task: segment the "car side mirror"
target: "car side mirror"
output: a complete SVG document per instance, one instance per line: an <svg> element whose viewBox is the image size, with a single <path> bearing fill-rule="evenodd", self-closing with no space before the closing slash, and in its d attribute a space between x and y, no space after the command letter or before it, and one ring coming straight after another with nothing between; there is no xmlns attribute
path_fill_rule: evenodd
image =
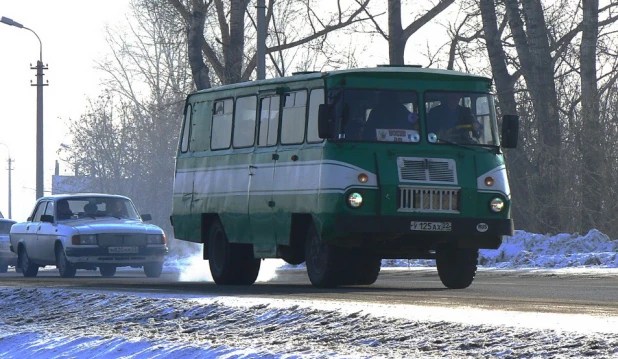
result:
<svg viewBox="0 0 618 359"><path fill-rule="evenodd" d="M515 115L504 115L502 123L502 147L507 148L516 148L518 143L519 131L519 116Z"/></svg>
<svg viewBox="0 0 618 359"><path fill-rule="evenodd" d="M151 214L143 214L139 217L141 217L142 221L151 221L152 219L152 218Z"/></svg>
<svg viewBox="0 0 618 359"><path fill-rule="evenodd" d="M53 223L54 219L55 218L51 215L42 215L41 218L41 222Z"/></svg>
<svg viewBox="0 0 618 359"><path fill-rule="evenodd" d="M334 120L333 112L333 106L326 104L320 104L318 111L318 133L319 137L325 139L333 137L333 118Z"/></svg>

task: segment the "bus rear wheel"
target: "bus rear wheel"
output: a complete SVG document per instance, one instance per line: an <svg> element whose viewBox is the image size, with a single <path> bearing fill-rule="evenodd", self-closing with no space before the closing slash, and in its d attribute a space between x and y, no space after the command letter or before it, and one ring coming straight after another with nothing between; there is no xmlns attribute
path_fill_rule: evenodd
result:
<svg viewBox="0 0 618 359"><path fill-rule="evenodd" d="M454 289L463 289L469 287L472 283L476 275L478 260L478 249L449 247L445 247L437 250L436 255L436 264L439 276L442 282L447 288Z"/></svg>
<svg viewBox="0 0 618 359"><path fill-rule="evenodd" d="M250 285L254 283L257 278L262 260L254 258L252 245L244 244L229 243L222 224L217 220L211 225L208 244L208 257L211 274L216 284L221 285Z"/></svg>
<svg viewBox="0 0 618 359"><path fill-rule="evenodd" d="M305 255L307 272L312 285L319 288L332 288L338 286L341 282L343 262L344 257L341 248L323 242L314 225L311 225L309 229L305 243Z"/></svg>

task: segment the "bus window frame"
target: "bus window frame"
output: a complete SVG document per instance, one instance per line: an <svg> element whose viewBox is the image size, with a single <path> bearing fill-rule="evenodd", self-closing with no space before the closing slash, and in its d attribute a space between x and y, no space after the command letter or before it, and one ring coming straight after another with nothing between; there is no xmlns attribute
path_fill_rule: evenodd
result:
<svg viewBox="0 0 618 359"><path fill-rule="evenodd" d="M303 88L286 90L282 95L281 98L286 98L284 97L288 94L301 92L305 92L305 105L304 118L303 135L300 142L283 143L282 136L281 136L283 128L283 111L287 108L283 106L283 101L280 100L280 104L281 112L279 117L279 121L280 121L278 130L279 133L278 144L285 146L290 145L297 145L302 144L306 142L308 122L308 107L309 101L310 89L306 87Z"/></svg>
<svg viewBox="0 0 618 359"><path fill-rule="evenodd" d="M235 97L229 96L230 97L220 98L214 99L212 105L212 113L210 121L211 125L211 131L210 138L211 138L209 146L211 151L219 151L228 150L232 147L233 137L234 121L235 101ZM213 134L214 130L214 119L216 107L216 103L220 102L224 102L227 100L232 100L232 121L230 133L230 140L228 146L220 148L213 149L213 143L212 139L214 138ZM223 114L225 116L225 106Z"/></svg>
<svg viewBox="0 0 618 359"><path fill-rule="evenodd" d="M193 118L193 103L188 103L185 109L183 124L181 131L180 139L180 143L179 147L180 153L185 153L189 152L190 148L192 124Z"/></svg>
<svg viewBox="0 0 618 359"><path fill-rule="evenodd" d="M326 104L326 94L327 92L324 86L320 87L310 88L309 93L307 99L306 113L306 117L305 124L306 122L305 135L305 143L310 144L316 144L323 143L326 139L318 137L320 141L309 141L308 137L309 131L308 133L309 127L309 114L311 101L311 94L316 90L322 90L322 100L321 104ZM316 106L316 126L318 125L317 122L318 118L317 115L317 111L319 111L319 103L317 108Z"/></svg>
<svg viewBox="0 0 618 359"><path fill-rule="evenodd" d="M260 97L256 94L246 95L238 96L234 98L233 114L232 125L232 129L231 146L235 149L239 149L255 147L257 143L256 136L258 133L257 129L259 128L258 123L258 117L260 112L258 110L260 104L259 101ZM242 146L235 146L234 141L236 125L236 113L237 103L239 99L247 98L254 97L256 104L254 114L253 139L252 143L250 145Z"/></svg>
<svg viewBox="0 0 618 359"><path fill-rule="evenodd" d="M257 111L258 115L256 123L256 141L254 141L254 146L257 148L262 148L275 147L279 145L280 141L281 122L282 112L282 94L269 92L268 93L260 94L258 101L258 107ZM278 98L279 102L278 103L277 126L276 140L274 144L268 144L268 136L265 145L260 145L261 116L262 112L262 101L267 98L270 99L274 98Z"/></svg>

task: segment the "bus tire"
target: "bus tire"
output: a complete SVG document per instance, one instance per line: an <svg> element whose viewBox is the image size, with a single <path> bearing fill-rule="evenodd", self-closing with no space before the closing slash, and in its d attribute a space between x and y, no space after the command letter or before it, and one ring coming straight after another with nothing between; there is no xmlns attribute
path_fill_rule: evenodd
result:
<svg viewBox="0 0 618 359"><path fill-rule="evenodd" d="M357 249L342 249L341 250L344 254L341 262L340 281L339 285L371 285L377 280L381 267L381 259Z"/></svg>
<svg viewBox="0 0 618 359"><path fill-rule="evenodd" d="M307 233L307 238L305 242L305 254L307 273L311 282L314 287L323 288L332 288L338 286L341 281L341 270L343 257L341 248L322 242L321 238L314 225L311 224Z"/></svg>
<svg viewBox="0 0 618 359"><path fill-rule="evenodd" d="M374 257L368 254L361 254L358 261L357 268L357 278L355 284L360 285L369 285L374 284L378 277L381 267L381 258Z"/></svg>
<svg viewBox="0 0 618 359"><path fill-rule="evenodd" d="M219 220L214 220L210 228L208 244L208 257L211 274L216 284L221 285L250 285L254 283L257 278L261 263L259 258L254 258L252 247L246 244L231 244L228 240L223 227Z"/></svg>
<svg viewBox="0 0 618 359"><path fill-rule="evenodd" d="M475 277L478 263L478 249L445 247L437 250L436 255L436 264L439 276L443 284L450 289L463 289L469 287L472 283Z"/></svg>

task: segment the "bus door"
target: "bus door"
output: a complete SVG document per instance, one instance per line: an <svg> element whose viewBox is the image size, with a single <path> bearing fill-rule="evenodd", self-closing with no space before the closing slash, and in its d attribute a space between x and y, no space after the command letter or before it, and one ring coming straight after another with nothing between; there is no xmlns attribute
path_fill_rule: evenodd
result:
<svg viewBox="0 0 618 359"><path fill-rule="evenodd" d="M280 96L273 94L260 98L257 144L249 169L249 201L248 206L249 218L255 253L264 256L274 256L276 252L276 237L273 220L273 214L275 203L273 196L275 169L279 156L276 149L279 126L279 114Z"/></svg>
<svg viewBox="0 0 618 359"><path fill-rule="evenodd" d="M277 240L277 244L288 245L290 236L292 212L310 212L305 200L300 198L307 189L306 185L308 178L306 163L311 160L307 151L302 151L305 138L306 120L307 90L303 90L286 92L282 98L281 111L280 145L278 146L274 171L273 219Z"/></svg>

